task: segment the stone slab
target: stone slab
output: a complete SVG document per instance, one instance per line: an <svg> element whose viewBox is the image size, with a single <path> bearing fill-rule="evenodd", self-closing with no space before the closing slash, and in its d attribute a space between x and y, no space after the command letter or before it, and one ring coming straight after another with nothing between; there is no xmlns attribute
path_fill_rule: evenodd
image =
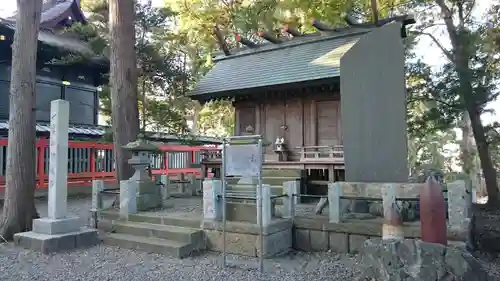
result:
<svg viewBox="0 0 500 281"><path fill-rule="evenodd" d="M338 233L330 232L329 235L329 249L337 253L348 253L349 251L349 235L346 233Z"/></svg>
<svg viewBox="0 0 500 281"><path fill-rule="evenodd" d="M14 234L14 244L29 249L36 250L46 254L57 252L70 250L83 247L90 247L99 243L98 231L94 229L81 228L79 231L69 233L49 235L45 234L36 233L32 231L30 232L25 232Z"/></svg>
<svg viewBox="0 0 500 281"><path fill-rule="evenodd" d="M258 257L260 254L260 242L259 235L228 232L226 234L226 249L227 253L254 257ZM289 252L292 248L292 230L291 228L263 236L264 247L263 256L267 258L283 254ZM224 243L222 232L217 230L205 230L207 241L207 246L209 250L222 252Z"/></svg>
<svg viewBox="0 0 500 281"><path fill-rule="evenodd" d="M58 219L42 218L33 220L33 232L41 234L45 234L49 235L60 234L75 232L79 231L80 228L79 219L78 217L68 217L66 218Z"/></svg>

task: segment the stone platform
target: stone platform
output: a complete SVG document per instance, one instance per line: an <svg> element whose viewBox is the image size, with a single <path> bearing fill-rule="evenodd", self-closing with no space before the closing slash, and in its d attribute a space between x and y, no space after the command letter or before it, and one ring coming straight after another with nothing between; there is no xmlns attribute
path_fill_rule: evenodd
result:
<svg viewBox="0 0 500 281"><path fill-rule="evenodd" d="M261 251L259 235L260 231L259 225L251 223L241 222L234 222L228 221L226 224L226 249L227 253L254 257L258 257ZM267 258L288 253L292 248L292 228L293 224L290 219L276 219L263 229L264 249L263 256ZM213 221L204 221L202 227L205 233L207 241L207 248L210 250L223 252L223 238L222 223Z"/></svg>
<svg viewBox="0 0 500 281"><path fill-rule="evenodd" d="M82 228L77 231L61 234L51 234L53 235L38 233L33 231L14 234L14 243L19 246L29 249L37 250L45 254L49 254L55 252L71 250L77 248L94 246L100 242L97 230L93 229Z"/></svg>
<svg viewBox="0 0 500 281"><path fill-rule="evenodd" d="M56 219L43 218L33 220L33 231L14 234L14 240L15 244L26 248L40 251L45 254L61 251L74 249L80 247L86 247L93 246L99 243L98 232L94 229L81 228L80 226L78 217L66 217L68 218Z"/></svg>

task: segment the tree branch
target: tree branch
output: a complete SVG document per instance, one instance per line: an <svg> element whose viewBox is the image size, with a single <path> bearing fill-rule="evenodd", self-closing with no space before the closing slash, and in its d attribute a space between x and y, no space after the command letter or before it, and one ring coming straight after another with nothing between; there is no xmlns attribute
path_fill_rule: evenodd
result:
<svg viewBox="0 0 500 281"><path fill-rule="evenodd" d="M425 35L430 37L431 39L438 47L450 61L450 62L454 62L454 57L451 51L447 50L439 41L435 36L430 33L418 31L413 31L413 33L420 35Z"/></svg>
<svg viewBox="0 0 500 281"><path fill-rule="evenodd" d="M410 98L407 103L408 104L415 102L427 102L434 101L441 104L446 106L450 108L458 109L460 108L455 105L451 104L445 101L432 97L433 98L427 97L420 97L416 98Z"/></svg>

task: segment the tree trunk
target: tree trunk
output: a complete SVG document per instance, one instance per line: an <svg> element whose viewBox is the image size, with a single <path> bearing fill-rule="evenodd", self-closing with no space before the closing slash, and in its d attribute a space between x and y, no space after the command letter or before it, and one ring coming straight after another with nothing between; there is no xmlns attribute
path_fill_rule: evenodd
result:
<svg viewBox="0 0 500 281"><path fill-rule="evenodd" d="M36 73L38 33L40 22L42 0L17 0L16 30L12 48L13 52L10 91L10 107L8 141L6 167L6 181L5 200L2 215L0 219L0 233L4 239L11 240L15 233L29 231L32 227L32 220L38 216L34 202L34 193L36 185L36 154L35 150L36 134L35 111L36 100L35 96L36 82Z"/></svg>
<svg viewBox="0 0 500 281"><path fill-rule="evenodd" d="M111 41L110 46L110 79L111 89L112 123L115 157L115 164L118 180L124 180L130 178L133 173L133 169L127 162L132 155L121 147L136 139L139 131L138 93L137 84L137 72L135 48L134 0L111 0L109 3L109 28Z"/></svg>
<svg viewBox="0 0 500 281"><path fill-rule="evenodd" d="M466 198L467 208L467 215L471 215L472 199L472 192L474 191L473 187L476 187L476 191L480 189L479 183L477 181L478 172L475 165L475 153L473 136L471 127L471 123L468 112L463 112L462 117L461 127L462 133L461 152L462 166L463 171L466 176L466 188L468 197Z"/></svg>
<svg viewBox="0 0 500 281"><path fill-rule="evenodd" d="M495 170L493 164L489 150L489 146L485 134L485 130L480 118L480 108L477 103L472 85L472 75L469 63L470 56L467 44L469 44L467 36L464 36L467 31L462 29L466 25L463 3L457 3L458 19L458 25L455 25L453 12L446 4L444 0L435 0L441 10L443 20L444 20L453 50L452 55L449 56L456 68L460 86L460 96L470 117L471 125L482 169L486 187L488 192L488 205L495 205L500 202L498 195L499 194Z"/></svg>
<svg viewBox="0 0 500 281"><path fill-rule="evenodd" d="M497 179L496 171L494 168L489 149L489 146L486 138L484 126L482 125L480 117L480 113L476 110L469 110L469 115L471 120L471 124L473 132L483 173L485 179L485 183L488 195L488 205L496 205L499 201L499 195Z"/></svg>

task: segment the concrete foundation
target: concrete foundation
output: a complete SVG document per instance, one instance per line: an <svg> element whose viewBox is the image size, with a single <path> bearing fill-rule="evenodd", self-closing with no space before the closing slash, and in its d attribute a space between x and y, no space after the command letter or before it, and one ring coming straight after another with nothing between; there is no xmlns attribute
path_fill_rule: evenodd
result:
<svg viewBox="0 0 500 281"><path fill-rule="evenodd" d="M258 257L261 251L259 235L260 231L259 225L250 223L238 222L226 222L226 249L227 253L254 257ZM292 248L292 221L287 219L281 219L277 220L273 220L269 226L265 227L263 233L264 251L263 253L266 258L288 253ZM207 247L209 250L223 252L223 239L222 224L219 222L209 221L205 221L202 226L206 236L207 242Z"/></svg>
<svg viewBox="0 0 500 281"><path fill-rule="evenodd" d="M82 228L77 231L63 234L52 234L52 235L33 232L34 231L28 232L18 233L14 235L14 243L19 246L29 249L40 251L45 254L62 251L68 251L77 248L94 246L100 242L97 230Z"/></svg>

